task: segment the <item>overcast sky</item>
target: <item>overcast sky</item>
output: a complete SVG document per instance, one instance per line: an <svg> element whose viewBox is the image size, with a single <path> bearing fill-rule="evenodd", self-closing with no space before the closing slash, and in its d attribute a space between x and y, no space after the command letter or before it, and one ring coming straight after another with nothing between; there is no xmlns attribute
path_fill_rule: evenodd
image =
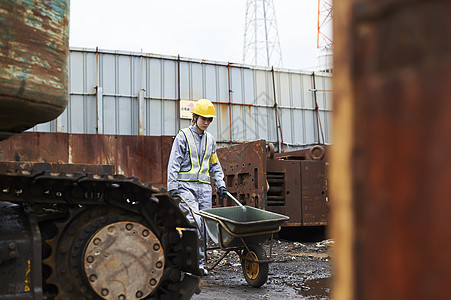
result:
<svg viewBox="0 0 451 300"><path fill-rule="evenodd" d="M168 55L236 63L242 63L243 55L244 25L246 0L71 0L70 25L70 47L98 48L104 50L120 50ZM311 69L316 66L317 0L273 0L276 15L284 68L295 69Z"/></svg>

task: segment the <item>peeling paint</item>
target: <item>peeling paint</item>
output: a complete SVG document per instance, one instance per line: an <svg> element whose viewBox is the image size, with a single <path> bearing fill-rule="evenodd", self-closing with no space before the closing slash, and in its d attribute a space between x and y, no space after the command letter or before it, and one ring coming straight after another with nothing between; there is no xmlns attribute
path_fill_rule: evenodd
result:
<svg viewBox="0 0 451 300"><path fill-rule="evenodd" d="M68 42L69 6L69 0L54 0L50 1L0 1L0 61L2 65L0 72L0 87L2 92L0 98L0 132L6 132L5 136L25 130L39 123L50 121L62 113L68 103L68 60L69 46ZM5 137L0 136L0 140Z"/></svg>
<svg viewBox="0 0 451 300"><path fill-rule="evenodd" d="M31 261L29 260L27 260L27 266L25 275L25 279L24 284L25 282L24 290L25 292L29 292L31 290L30 287L31 281L30 277L31 269Z"/></svg>

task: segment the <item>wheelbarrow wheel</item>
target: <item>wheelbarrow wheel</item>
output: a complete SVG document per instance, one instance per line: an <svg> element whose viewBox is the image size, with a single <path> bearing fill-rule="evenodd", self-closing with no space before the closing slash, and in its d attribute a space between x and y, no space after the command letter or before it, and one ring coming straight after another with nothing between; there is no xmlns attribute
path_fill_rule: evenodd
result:
<svg viewBox="0 0 451 300"><path fill-rule="evenodd" d="M243 274L246 280L250 286L255 287L260 287L266 283L268 276L269 266L268 262L263 263L253 262L242 258L241 262ZM262 246L258 245L249 245L249 251L245 248L243 252L243 257L255 260L267 260L265 251Z"/></svg>

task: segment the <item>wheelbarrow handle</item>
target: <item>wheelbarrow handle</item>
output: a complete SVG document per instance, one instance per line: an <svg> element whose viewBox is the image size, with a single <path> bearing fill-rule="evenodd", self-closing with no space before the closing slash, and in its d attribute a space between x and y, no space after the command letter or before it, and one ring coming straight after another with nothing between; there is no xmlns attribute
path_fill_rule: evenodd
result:
<svg viewBox="0 0 451 300"><path fill-rule="evenodd" d="M242 204L231 194L227 191L226 192L226 193L231 199L235 201L235 203L239 205L239 206L243 206L243 204Z"/></svg>

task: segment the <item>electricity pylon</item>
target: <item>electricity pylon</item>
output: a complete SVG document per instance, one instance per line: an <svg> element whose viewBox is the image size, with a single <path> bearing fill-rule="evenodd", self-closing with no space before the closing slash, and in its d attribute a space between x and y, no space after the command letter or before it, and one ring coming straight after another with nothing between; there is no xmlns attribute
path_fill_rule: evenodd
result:
<svg viewBox="0 0 451 300"><path fill-rule="evenodd" d="M247 0L246 6L244 40L243 57L243 63L248 64L264 66L269 66L282 67L283 65L279 38L275 11L273 1L271 0Z"/></svg>
<svg viewBox="0 0 451 300"><path fill-rule="evenodd" d="M317 42L317 47L318 69L323 72L333 72L333 40L332 36L333 30L332 26L333 12L333 0L318 0L318 9Z"/></svg>
<svg viewBox="0 0 451 300"><path fill-rule="evenodd" d="M318 0L318 22L317 29L318 27L317 34L317 49L326 48L331 49L333 48L332 29L333 10L332 9L332 0Z"/></svg>

